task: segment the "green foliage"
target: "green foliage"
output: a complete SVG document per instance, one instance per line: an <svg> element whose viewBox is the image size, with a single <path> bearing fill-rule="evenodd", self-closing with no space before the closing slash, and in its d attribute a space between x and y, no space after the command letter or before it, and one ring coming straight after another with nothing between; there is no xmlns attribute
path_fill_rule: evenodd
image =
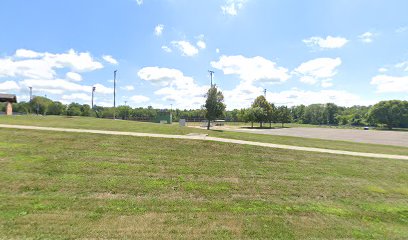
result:
<svg viewBox="0 0 408 240"><path fill-rule="evenodd" d="M67 115L70 116L80 116L82 115L81 108L82 106L80 104L76 103L72 103L70 104L69 105L67 111Z"/></svg>
<svg viewBox="0 0 408 240"><path fill-rule="evenodd" d="M259 122L262 128L262 123L267 122L272 122L274 119L274 110L272 107L272 106L266 99L263 95L260 96L258 96L254 101L252 105L252 108L260 108L263 110L261 111L257 111L256 118L256 122Z"/></svg>
<svg viewBox="0 0 408 240"><path fill-rule="evenodd" d="M370 120L377 124L384 124L387 128L391 129L394 127L408 127L408 101L390 100L392 101L382 101L374 105L370 110L368 114Z"/></svg>
<svg viewBox="0 0 408 240"><path fill-rule="evenodd" d="M210 121L216 120L218 118L222 116L225 110L226 106L223 102L224 101L224 97L221 91L217 91L219 90L214 86L208 90L206 102L204 106L206 111L205 112L205 116L208 121L208 125L207 128L209 131L210 127Z"/></svg>
<svg viewBox="0 0 408 240"><path fill-rule="evenodd" d="M280 106L277 110L278 114L277 114L279 122L282 123L282 127L284 127L284 123L290 123L291 121L291 114L290 109L286 106Z"/></svg>

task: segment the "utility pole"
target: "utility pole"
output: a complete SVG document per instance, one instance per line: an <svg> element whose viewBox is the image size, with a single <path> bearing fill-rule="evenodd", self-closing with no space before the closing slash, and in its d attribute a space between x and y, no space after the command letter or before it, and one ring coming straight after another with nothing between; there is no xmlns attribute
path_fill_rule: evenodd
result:
<svg viewBox="0 0 408 240"><path fill-rule="evenodd" d="M213 79L214 71L208 70L209 74L210 72L211 82L211 89L213 86Z"/></svg>
<svg viewBox="0 0 408 240"><path fill-rule="evenodd" d="M264 89L264 97L266 98L267 89Z"/></svg>
<svg viewBox="0 0 408 240"><path fill-rule="evenodd" d="M114 110L113 117L115 121L116 118L116 78L117 70L115 70L114 73Z"/></svg>
<svg viewBox="0 0 408 240"><path fill-rule="evenodd" d="M91 108L92 109L94 109L94 93L96 89L96 88L94 85L92 88L92 100L91 105L92 103Z"/></svg>
<svg viewBox="0 0 408 240"><path fill-rule="evenodd" d="M29 87L30 91L30 103L32 100L32 87Z"/></svg>

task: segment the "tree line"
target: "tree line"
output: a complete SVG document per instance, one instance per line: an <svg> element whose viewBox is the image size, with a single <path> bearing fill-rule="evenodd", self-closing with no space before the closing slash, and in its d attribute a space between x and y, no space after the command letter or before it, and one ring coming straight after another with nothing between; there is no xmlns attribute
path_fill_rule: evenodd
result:
<svg viewBox="0 0 408 240"><path fill-rule="evenodd" d="M273 123L281 123L283 128L285 123L292 123L322 125L376 126L390 128L408 128L408 101L393 100L387 101L382 101L372 106L360 106L344 107L331 103L324 104L300 105L291 107L283 106L277 106L267 101L264 96L257 97L249 108L237 109L226 111L226 107L223 102L224 98L221 92L215 86L208 91L206 103L201 109L184 110L178 109L172 110L173 120L176 121L183 118L193 121L224 119L228 122L240 122L255 123L259 123L261 127L269 127ZM13 105L13 111L28 114L55 115L78 116L88 116L102 118L113 118L115 112L116 118L127 120L152 121L160 110L150 106L146 108L132 108L129 106L118 106L115 110L111 107L107 107L95 106L93 110L88 104L84 104L74 103L66 104L43 97L36 96L29 102L20 102ZM5 111L5 104L0 104L0 111Z"/></svg>

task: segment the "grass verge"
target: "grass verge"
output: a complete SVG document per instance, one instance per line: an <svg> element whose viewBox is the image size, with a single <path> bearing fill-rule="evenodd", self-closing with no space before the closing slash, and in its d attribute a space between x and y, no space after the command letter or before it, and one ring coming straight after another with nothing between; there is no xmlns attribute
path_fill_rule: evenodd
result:
<svg viewBox="0 0 408 240"><path fill-rule="evenodd" d="M311 153L220 143L91 134L61 133L24 130L0 129L1 138L0 143L0 236L7 238L40 238L63 239L86 238L151 238L256 239L274 238L289 239L328 238L408 239L408 188L407 161L374 159L315 153Z"/></svg>

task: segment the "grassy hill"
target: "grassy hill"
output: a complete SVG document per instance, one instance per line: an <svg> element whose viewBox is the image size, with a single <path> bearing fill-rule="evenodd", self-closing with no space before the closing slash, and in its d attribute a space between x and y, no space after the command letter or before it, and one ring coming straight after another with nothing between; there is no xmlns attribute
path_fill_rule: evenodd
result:
<svg viewBox="0 0 408 240"><path fill-rule="evenodd" d="M375 159L274 149L221 143L89 134L49 132L24 130L0 129L0 236L7 238L38 238L61 239L86 238L111 238L252 239L278 238L285 239L323 238L408 239L408 188L407 161ZM159 126L161 132L187 133L188 129L175 129L171 126L151 125L151 127ZM82 127L97 128L106 122L95 123ZM140 128L143 124L135 123L133 130L150 128ZM55 118L55 126L69 123L61 123ZM89 119L70 119L85 122Z"/></svg>

